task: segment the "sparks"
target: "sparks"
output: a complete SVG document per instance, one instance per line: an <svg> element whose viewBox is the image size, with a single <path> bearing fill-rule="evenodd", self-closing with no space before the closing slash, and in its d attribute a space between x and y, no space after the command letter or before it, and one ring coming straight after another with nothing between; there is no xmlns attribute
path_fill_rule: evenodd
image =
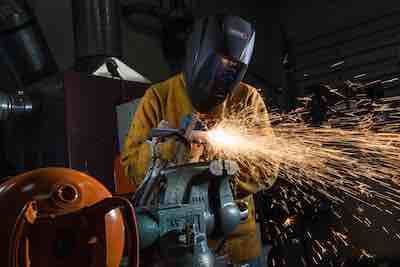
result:
<svg viewBox="0 0 400 267"><path fill-rule="evenodd" d="M341 242L346 246L349 246L348 240L348 236L344 234L334 230L331 230L332 233L335 239L339 240Z"/></svg>
<svg viewBox="0 0 400 267"><path fill-rule="evenodd" d="M342 122L334 118L332 124L321 127L312 127L294 115L284 115L272 113L271 117L273 122L284 121L275 125L273 132L266 126L270 124L261 118L254 119L254 111L250 108L245 108L237 112L232 112L217 123L207 132L207 140L214 153L220 157L232 159L239 163L242 171L239 176L260 186L270 187L270 177L276 176L278 168L282 178L300 187L311 188L338 204L345 202L348 197L356 200L365 207L374 208L388 214L394 214L388 206L400 206L400 196L399 191L393 184L399 185L400 181L397 176L400 171L400 133L396 133L393 129L400 129L400 122L373 122L369 114L361 116L354 109ZM400 98L391 100L385 99L370 112L380 112L394 109L391 113L400 114L400 109L393 108L392 102L400 101ZM359 100L355 105L364 105L363 101Z"/></svg>
<svg viewBox="0 0 400 267"><path fill-rule="evenodd" d="M213 122L212 126L206 134L210 149L217 157L235 160L242 168L236 179L247 183L251 182L261 189L270 187L272 177L277 176L279 168L279 178L288 181L295 189L296 195L288 196L288 190L282 190L282 197L286 200L273 202L270 208L278 206L289 215L283 223L283 231L287 231L292 222L287 203L296 203L289 206L291 211L301 214L305 205L315 202L315 193L332 201L335 208L349 200L355 200L357 204L353 211L352 218L368 228L377 224L373 219L365 217L367 209L374 209L386 215L394 216L400 208L400 138L400 96L371 101L362 95L352 99L345 99L329 108L330 115L327 123L316 127L304 120L309 111L300 108L288 114L271 112L269 121L257 117L255 111L250 108L242 108L235 112L229 112L218 122ZM339 247L354 248L348 235L349 231L345 228L344 233L331 229L332 242L315 241L308 230L305 234L306 238L313 242L318 249L311 259L317 263L330 252L337 256ZM381 230L388 235L395 228L382 226ZM344 215L333 209L333 215L342 220ZM362 248L361 255L368 258L374 257ZM332 89L340 97L344 97L338 89ZM395 233L396 238L400 239L400 233ZM281 235L281 230L276 229L277 234ZM301 101L311 101L307 97ZM270 122L274 132L269 129ZM303 264L307 263L302 258Z"/></svg>
<svg viewBox="0 0 400 267"><path fill-rule="evenodd" d="M289 217L284 221L283 226L286 228L294 224L295 220L295 217Z"/></svg>
<svg viewBox="0 0 400 267"><path fill-rule="evenodd" d="M361 249L361 257L372 258L374 257L372 254L368 253L365 249Z"/></svg>

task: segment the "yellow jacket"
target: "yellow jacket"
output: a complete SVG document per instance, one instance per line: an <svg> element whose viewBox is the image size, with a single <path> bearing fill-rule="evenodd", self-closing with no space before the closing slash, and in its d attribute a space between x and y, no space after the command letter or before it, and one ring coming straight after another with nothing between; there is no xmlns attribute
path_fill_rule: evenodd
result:
<svg viewBox="0 0 400 267"><path fill-rule="evenodd" d="M150 156L150 149L149 144L145 142L151 129L157 127L162 120L166 120L170 127L179 128L182 120L186 116L192 114L193 108L185 90L183 75L179 74L163 82L154 85L147 90L138 107L131 125L121 158L122 164L126 175L134 180L136 184L140 184L144 178L149 164ZM237 181L239 184L239 190L242 196L246 194L245 201L249 203L249 219L240 225L226 245L224 249L230 256L234 263L253 259L261 254L259 242L257 242L255 216L254 203L251 194L260 190L257 186L249 181ZM256 107L255 111L262 116L268 116L265 105L262 98L256 89L242 82L229 98L228 97L223 104L216 108L215 115L220 116L225 112L228 112L229 108L236 106L240 103L246 106L252 106ZM171 160L175 152L175 144L171 142L162 143L160 149L162 158L166 160ZM271 186L276 178L271 176Z"/></svg>

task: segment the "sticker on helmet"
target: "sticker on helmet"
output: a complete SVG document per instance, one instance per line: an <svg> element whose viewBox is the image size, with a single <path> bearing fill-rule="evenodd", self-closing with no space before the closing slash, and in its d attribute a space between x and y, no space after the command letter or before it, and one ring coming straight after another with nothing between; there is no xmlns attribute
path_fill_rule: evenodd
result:
<svg viewBox="0 0 400 267"><path fill-rule="evenodd" d="M247 33L243 32L240 31L236 29L230 28L228 31L228 33L237 37L241 39L246 40L250 37L249 36Z"/></svg>

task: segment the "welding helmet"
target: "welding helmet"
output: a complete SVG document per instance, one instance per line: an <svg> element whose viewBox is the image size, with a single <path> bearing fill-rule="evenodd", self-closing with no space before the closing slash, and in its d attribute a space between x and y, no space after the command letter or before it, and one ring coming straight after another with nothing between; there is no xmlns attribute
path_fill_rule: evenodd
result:
<svg viewBox="0 0 400 267"><path fill-rule="evenodd" d="M233 90L237 87L244 77L252 55L255 41L255 31L252 25L238 16L215 15L201 19L194 24L192 32L187 42L186 49L186 60L183 72L187 93L191 101L193 106L197 111L206 113L211 111L218 105L222 103Z"/></svg>
<svg viewBox="0 0 400 267"><path fill-rule="evenodd" d="M83 173L69 169L61 168L46 168L25 173L12 178L0 185L0 209L4 218L0 223L0 257L2 261L2 266L13 267L54 267L86 266L97 267L118 267L122 258L125 244L130 258L128 267L138 267L138 240L135 215L131 203L123 198L112 197L111 193L97 180Z"/></svg>

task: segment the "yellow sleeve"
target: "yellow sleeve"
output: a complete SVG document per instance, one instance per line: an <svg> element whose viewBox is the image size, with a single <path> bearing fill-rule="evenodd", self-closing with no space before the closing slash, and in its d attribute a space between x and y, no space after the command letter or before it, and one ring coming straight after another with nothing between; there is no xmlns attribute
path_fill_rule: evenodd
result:
<svg viewBox="0 0 400 267"><path fill-rule="evenodd" d="M277 178L279 170L279 164L276 162L271 165L268 172L259 168L255 168L251 170L248 170L248 175L244 177L238 177L236 181L242 194L253 194L258 192L258 191L267 189L271 187L275 182ZM246 103L247 107L254 107L254 117L262 128L266 131L264 135L274 138L273 128L271 127L268 112L266 106L262 97L254 87L249 92Z"/></svg>
<svg viewBox="0 0 400 267"><path fill-rule="evenodd" d="M136 111L127 136L121 158L122 165L126 176L134 180L136 184L140 184L143 180L148 168L150 157L150 145L145 141L147 140L151 129L156 127L161 120L161 108L158 100L153 88L149 88L141 100Z"/></svg>

